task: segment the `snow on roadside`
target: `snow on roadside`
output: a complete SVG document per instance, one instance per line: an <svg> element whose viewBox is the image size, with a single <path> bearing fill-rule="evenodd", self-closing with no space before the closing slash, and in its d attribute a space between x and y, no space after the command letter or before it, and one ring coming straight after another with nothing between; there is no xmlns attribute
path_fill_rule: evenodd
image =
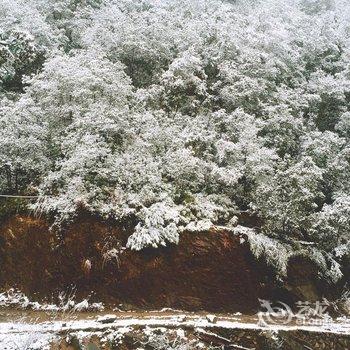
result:
<svg viewBox="0 0 350 350"><path fill-rule="evenodd" d="M92 329L98 331L112 328L114 329L137 326L166 327L179 327L202 328L250 329L255 330L303 330L313 332L330 332L340 334L350 334L350 319L343 322L334 322L316 326L308 325L280 325L276 324L272 325L261 326L256 323L248 323L227 319L218 319L215 324L210 322L204 317L199 317L187 318L183 320L176 315L162 318L156 317L125 318L116 316L114 321L110 323L105 323L101 322L104 318L97 317L93 319L86 319L74 320L66 322L58 321L45 322L34 324L5 322L1 324L0 331L0 335L9 334L19 332L25 332L38 331L48 333L54 333L59 330L66 331L84 331Z"/></svg>
<svg viewBox="0 0 350 350"><path fill-rule="evenodd" d="M98 311L100 312L104 310L104 307L102 303L90 303L87 298L78 303L71 297L67 298L64 302L63 296L60 305L43 303L36 302L30 301L28 297L23 293L14 289L10 289L6 292L0 293L0 307L11 307L19 309L54 312L71 310L75 312L88 311Z"/></svg>
<svg viewBox="0 0 350 350"><path fill-rule="evenodd" d="M172 315L165 317L136 317L126 318L111 314L112 315L108 315L110 322L105 324L106 318L97 317L93 319L74 320L69 322L55 321L32 324L17 322L6 322L0 324L0 348L6 350L14 350L20 348L25 344L27 350L43 350L48 349L48 344L57 337L60 332L72 334L81 338L94 334L109 337L104 333L107 331L115 338L116 334L120 333L120 337L135 326L148 327L178 328L176 329L189 328L207 330L218 328L233 329L283 331L302 330L312 332L320 332L338 334L350 334L350 320L348 319L338 322L328 323L322 326L309 326L273 325L261 326L255 323L247 323L241 322L233 318L224 319L220 318L214 324L204 316L196 316L183 318L178 315Z"/></svg>

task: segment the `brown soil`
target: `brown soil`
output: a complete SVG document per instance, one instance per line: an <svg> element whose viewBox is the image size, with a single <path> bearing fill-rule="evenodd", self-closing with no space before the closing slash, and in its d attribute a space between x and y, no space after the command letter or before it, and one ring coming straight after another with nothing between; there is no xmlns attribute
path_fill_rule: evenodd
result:
<svg viewBox="0 0 350 350"><path fill-rule="evenodd" d="M326 287L324 283L319 279L318 272L319 274L318 268L311 260L306 257L300 256L290 258L288 266L288 278L285 284L286 288L292 290L296 300L307 300L313 302L320 300L320 292L321 290L325 291ZM333 286L334 293L337 289ZM332 291L328 291L327 294L331 294Z"/></svg>
<svg viewBox="0 0 350 350"><path fill-rule="evenodd" d="M11 287L16 287L28 295L38 299L52 295L75 286L78 298L84 297L94 292L93 299L109 303L125 303L144 308L170 307L191 310L235 311L248 312L255 310L259 304L258 298L274 299L277 289L274 284L272 274L265 266L255 261L246 243L239 243L241 238L223 230L198 233L183 233L178 246L154 249L146 249L140 252L125 250L120 256L120 261L103 259L104 253L109 249L120 244L124 246L131 231L89 216L81 217L61 234L49 230L49 225L45 220L26 216L15 216L0 225L0 288L5 289Z"/></svg>

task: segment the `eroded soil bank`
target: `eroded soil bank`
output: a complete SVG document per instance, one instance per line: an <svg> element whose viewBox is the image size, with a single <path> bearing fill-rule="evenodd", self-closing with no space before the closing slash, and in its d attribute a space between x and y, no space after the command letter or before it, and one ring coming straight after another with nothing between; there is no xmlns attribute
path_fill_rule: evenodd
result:
<svg viewBox="0 0 350 350"><path fill-rule="evenodd" d="M235 235L224 230L212 230L208 232L182 234L179 245L155 249L148 249L138 252L127 249L121 251L114 257L108 256L107 252L116 247L124 247L132 229L122 227L87 216L81 217L64 231L59 233L49 229L49 225L44 219L16 215L1 223L0 232L0 289L16 287L32 298L40 300L53 298L60 291L68 290L75 286L77 298L83 298L92 294L91 298L109 304L122 303L131 307L150 308L168 307L191 310L255 312L259 305L259 298L274 300L318 299L324 288L318 285L317 269L303 261L294 261L287 281L282 285L276 285L272 271L264 264L255 260L244 237Z"/></svg>

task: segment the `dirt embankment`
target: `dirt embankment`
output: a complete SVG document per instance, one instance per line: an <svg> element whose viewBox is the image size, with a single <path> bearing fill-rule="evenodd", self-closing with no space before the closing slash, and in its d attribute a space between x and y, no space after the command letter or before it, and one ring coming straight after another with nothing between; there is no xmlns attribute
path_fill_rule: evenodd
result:
<svg viewBox="0 0 350 350"><path fill-rule="evenodd" d="M289 298L293 293L293 284L288 293L276 287L271 271L264 265L255 261L246 242L242 243L241 238L223 230L200 233L182 233L179 245L155 249L146 249L140 252L125 250L115 256L110 256L106 253L116 247L124 247L131 230L87 216L81 217L61 234L50 230L46 220L25 216L13 216L0 226L0 288L16 287L28 295L40 299L44 297L49 298L61 291L76 287L77 297L85 297L93 291L95 299L109 303L122 303L147 308L171 307L192 310L234 311L249 312L255 310L259 304L258 298L273 299Z"/></svg>

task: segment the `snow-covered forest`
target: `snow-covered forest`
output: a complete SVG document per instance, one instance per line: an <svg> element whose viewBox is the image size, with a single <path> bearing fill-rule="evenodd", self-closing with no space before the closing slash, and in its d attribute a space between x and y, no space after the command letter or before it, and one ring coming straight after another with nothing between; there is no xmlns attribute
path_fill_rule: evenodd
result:
<svg viewBox="0 0 350 350"><path fill-rule="evenodd" d="M350 255L350 3L345 0L230 0L0 0L0 194L39 196L35 202L28 202L31 209L53 217L57 226L73 220L81 210L106 218L134 223L135 229L128 242L129 248L136 249L179 242L182 231L205 230L214 225L235 227L243 213L253 222L247 230L256 256L263 255L283 273L283 258L298 251L314 257L324 268L326 275L335 281L342 276L340 261Z"/></svg>

